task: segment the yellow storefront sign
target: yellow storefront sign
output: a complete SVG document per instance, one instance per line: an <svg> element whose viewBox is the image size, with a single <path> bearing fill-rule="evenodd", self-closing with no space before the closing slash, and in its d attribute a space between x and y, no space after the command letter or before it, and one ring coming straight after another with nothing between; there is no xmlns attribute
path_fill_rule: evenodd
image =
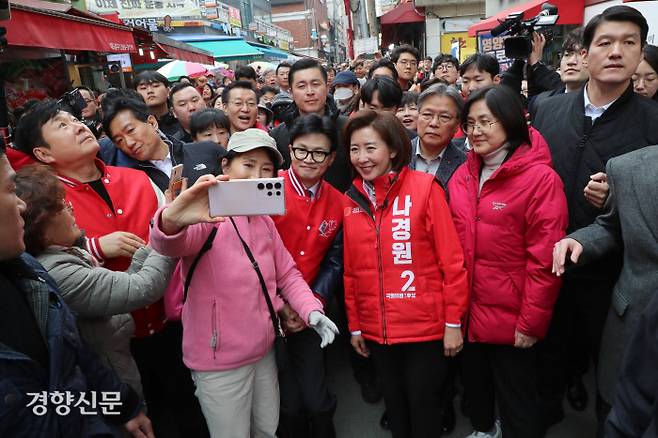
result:
<svg viewBox="0 0 658 438"><path fill-rule="evenodd" d="M461 63L463 61L469 56L475 53L477 49L476 46L476 37L468 37L468 32L455 32L453 33L446 33L441 35L441 53L445 54L449 54L451 53L457 57Z"/></svg>

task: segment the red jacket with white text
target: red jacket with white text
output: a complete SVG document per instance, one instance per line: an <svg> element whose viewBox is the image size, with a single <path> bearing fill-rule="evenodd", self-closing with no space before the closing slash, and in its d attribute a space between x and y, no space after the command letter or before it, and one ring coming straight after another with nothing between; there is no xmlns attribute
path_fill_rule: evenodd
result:
<svg viewBox="0 0 658 438"><path fill-rule="evenodd" d="M560 287L560 279L551 273L553 246L564 236L568 221L567 206L562 181L552 168L550 150L537 130L531 129L531 145L521 145L485 182L478 197L479 179L483 160L471 150L468 154L467 161L455 172L449 183L450 203L455 224L463 247L471 286L468 337L471 342L513 345L515 331L541 339L545 336Z"/></svg>
<svg viewBox="0 0 658 438"><path fill-rule="evenodd" d="M325 181L321 181L316 194L313 199L309 197L304 187L291 169L279 171L279 176L284 177L284 183L286 210L285 216L271 216L285 246L291 254L306 282L312 287L317 276L324 258L342 227L343 213L341 204L343 195ZM325 304L329 297L321 296Z"/></svg>
<svg viewBox="0 0 658 438"><path fill-rule="evenodd" d="M145 172L128 168L107 166L98 158L95 163L102 173L100 180L108 193L113 205L113 210L90 185L64 176L58 176L65 188L67 201L72 203L77 225L86 232L88 251L98 259L104 261L104 267L117 271L127 270L132 259L125 257L106 259L100 248L98 238L116 231L123 231L133 233L148 242L150 231L150 223L158 207L158 200L153 186ZM159 301L145 308L132 312L136 328L135 333L137 337L147 336L160 330L164 325L165 318L163 300Z"/></svg>
<svg viewBox="0 0 658 438"><path fill-rule="evenodd" d="M467 308L468 293L467 278L462 251L442 188L432 175L405 168L398 173L390 173L373 180L377 208L373 207L360 177L356 178L344 198L344 230L345 300L350 331L361 331L363 337L381 344L393 344L442 340L446 323L461 324Z"/></svg>

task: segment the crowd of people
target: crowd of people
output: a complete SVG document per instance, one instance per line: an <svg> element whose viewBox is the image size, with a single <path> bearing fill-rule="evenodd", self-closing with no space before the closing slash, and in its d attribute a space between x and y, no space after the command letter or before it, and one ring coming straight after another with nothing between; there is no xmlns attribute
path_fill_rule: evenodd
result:
<svg viewBox="0 0 658 438"><path fill-rule="evenodd" d="M6 310L0 324L0 436L53 437L279 437L284 438L337 437L333 419L339 401L327 378L326 346L338 339L350 344L350 363L365 402L385 401L380 424L396 438L427 438L450 434L455 429L457 398L474 431L467 438L539 438L564 418L564 399L579 412L594 403L597 423L590 434L600 437L658 436L658 325L658 198L651 194L658 181L658 48L647 43L648 23L639 11L626 6L612 6L565 37L555 69L542 62L546 39L534 33L531 54L502 73L497 58L478 52L461 62L450 54L423 58L415 47L400 44L387 55L331 67L309 58L267 69L237 68L233 79L202 76L171 81L154 70L136 74L131 89L110 89L101 94L80 86L84 109L53 100L30 102L16 111L12 142L0 149L0 276ZM285 215L211 217L208 192L228 180L283 177ZM86 397L103 408L93 414L78 408ZM582 378L590 370L596 375L594 393L588 393ZM182 188L172 185L182 164Z"/></svg>

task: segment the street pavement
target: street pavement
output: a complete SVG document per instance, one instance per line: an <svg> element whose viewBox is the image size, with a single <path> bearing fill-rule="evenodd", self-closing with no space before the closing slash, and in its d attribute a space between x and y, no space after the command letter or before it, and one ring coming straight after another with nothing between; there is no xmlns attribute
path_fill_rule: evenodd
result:
<svg viewBox="0 0 658 438"><path fill-rule="evenodd" d="M335 419L337 438L391 438L390 432L383 430L379 425L379 420L384 410L383 401L373 405L365 403L361 397L360 388L353 377L349 357L349 346L346 339L340 337L328 350L329 386L337 394L338 403ZM585 381L590 397L590 402L586 411L582 412L577 412L571 409L565 400L565 420L551 428L545 438L594 438L596 425L592 399L593 380L591 375L587 375ZM456 429L448 436L452 438L463 438L472 432L469 421L458 412L459 400L455 404L458 416Z"/></svg>

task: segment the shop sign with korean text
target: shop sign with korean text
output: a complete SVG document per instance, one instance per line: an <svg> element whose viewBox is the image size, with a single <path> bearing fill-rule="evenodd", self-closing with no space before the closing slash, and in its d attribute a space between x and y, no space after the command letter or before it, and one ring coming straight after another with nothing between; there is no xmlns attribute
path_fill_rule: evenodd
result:
<svg viewBox="0 0 658 438"><path fill-rule="evenodd" d="M510 59L505 56L504 40L508 36L503 36L493 37L489 32L485 33L479 34L479 51L494 56L499 62L501 73L507 70L513 62L513 59Z"/></svg>
<svg viewBox="0 0 658 438"><path fill-rule="evenodd" d="M107 13L118 12L121 19L152 18L164 18L165 16L176 17L201 17L201 8L197 0L85 0L87 5L88 10L98 13Z"/></svg>

